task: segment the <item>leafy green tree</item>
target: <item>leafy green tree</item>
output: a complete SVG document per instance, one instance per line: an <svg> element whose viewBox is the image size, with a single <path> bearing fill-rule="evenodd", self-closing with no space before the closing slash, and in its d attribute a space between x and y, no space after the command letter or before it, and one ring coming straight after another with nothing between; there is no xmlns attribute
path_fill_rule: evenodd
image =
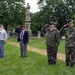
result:
<svg viewBox="0 0 75 75"><path fill-rule="evenodd" d="M4 24L6 31L7 29L8 24L9 25L13 27L17 25L21 25L24 24L25 18L25 6L24 6L25 4L25 0L1 0L0 3L0 13L2 16L1 21L0 19L0 23Z"/></svg>
<svg viewBox="0 0 75 75"><path fill-rule="evenodd" d="M39 0L38 5L39 3L40 10L44 13L42 14L43 16L43 20L45 16L45 21L43 22L48 22L53 21L57 23L57 28L60 29L62 25L63 25L68 22L67 21L67 20L72 19L73 19L73 16L75 12L74 8L75 10L75 0ZM48 21L46 21L47 18ZM47 15L44 15L45 14Z"/></svg>
<svg viewBox="0 0 75 75"><path fill-rule="evenodd" d="M38 33L36 32L41 30L41 20L39 12L35 12L37 13L31 14L31 29L33 33L33 34L37 34Z"/></svg>

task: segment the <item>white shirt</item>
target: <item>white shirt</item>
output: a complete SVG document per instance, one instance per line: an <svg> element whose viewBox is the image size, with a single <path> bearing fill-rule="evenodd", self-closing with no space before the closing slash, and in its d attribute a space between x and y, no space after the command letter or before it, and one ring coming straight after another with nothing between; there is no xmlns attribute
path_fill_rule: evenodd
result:
<svg viewBox="0 0 75 75"><path fill-rule="evenodd" d="M7 33L5 29L1 29L0 27L0 40L6 41L7 39Z"/></svg>
<svg viewBox="0 0 75 75"><path fill-rule="evenodd" d="M20 35L20 39L23 40L23 38L25 30L22 30Z"/></svg>

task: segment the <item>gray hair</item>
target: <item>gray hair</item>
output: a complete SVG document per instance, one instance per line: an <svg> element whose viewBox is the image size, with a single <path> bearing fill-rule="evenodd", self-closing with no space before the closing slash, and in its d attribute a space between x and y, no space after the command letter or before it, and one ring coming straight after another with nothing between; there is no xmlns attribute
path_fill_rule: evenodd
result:
<svg viewBox="0 0 75 75"><path fill-rule="evenodd" d="M3 28L4 30L4 25L0 24L0 28Z"/></svg>

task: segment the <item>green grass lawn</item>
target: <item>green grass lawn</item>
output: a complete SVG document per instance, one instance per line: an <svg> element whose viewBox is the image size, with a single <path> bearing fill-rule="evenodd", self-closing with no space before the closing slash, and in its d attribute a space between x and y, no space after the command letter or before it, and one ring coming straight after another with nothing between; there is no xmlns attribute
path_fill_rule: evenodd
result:
<svg viewBox="0 0 75 75"><path fill-rule="evenodd" d="M39 39L37 38L30 38L29 40L29 44L28 45L38 48L42 49L46 49L46 44L45 43L46 39L44 38ZM65 40L61 40L59 46L58 51L61 53L65 53ZM17 38L10 38L8 40L13 42L17 42L16 41Z"/></svg>
<svg viewBox="0 0 75 75"><path fill-rule="evenodd" d="M0 57L0 75L75 75L75 68L73 69L69 67L66 67L64 62L59 60L57 60L57 64L55 65L48 65L47 62L47 57L43 55L41 55L37 53L29 51L27 53L27 58L22 58L19 56L19 52L20 52L18 47L13 46L8 44L5 44L5 56L2 60Z"/></svg>
<svg viewBox="0 0 75 75"><path fill-rule="evenodd" d="M17 42L17 37L11 37L6 40L13 42Z"/></svg>

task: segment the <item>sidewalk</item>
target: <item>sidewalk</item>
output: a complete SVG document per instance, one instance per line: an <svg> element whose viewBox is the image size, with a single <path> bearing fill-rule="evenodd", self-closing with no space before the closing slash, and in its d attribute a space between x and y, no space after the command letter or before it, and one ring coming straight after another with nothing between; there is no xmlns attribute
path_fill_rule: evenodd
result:
<svg viewBox="0 0 75 75"><path fill-rule="evenodd" d="M29 51L33 51L38 53L42 55L47 55L46 50L33 47L28 45L28 49ZM61 53L58 53L57 55L57 59L59 59L63 61L65 61L65 55ZM19 44L14 42L11 42L7 41L7 44L13 45L17 47L19 47Z"/></svg>

